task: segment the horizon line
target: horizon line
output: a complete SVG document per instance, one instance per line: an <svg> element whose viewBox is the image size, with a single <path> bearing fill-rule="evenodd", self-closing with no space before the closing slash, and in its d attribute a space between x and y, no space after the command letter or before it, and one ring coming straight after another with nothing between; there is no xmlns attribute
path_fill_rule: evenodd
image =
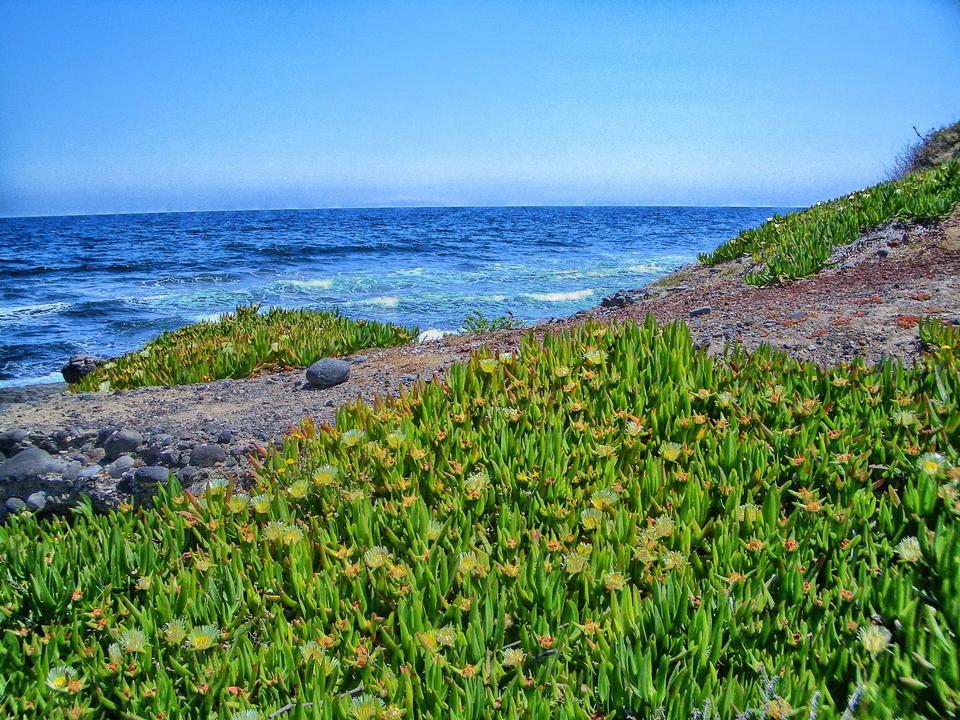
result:
<svg viewBox="0 0 960 720"><path fill-rule="evenodd" d="M111 211L84 213L61 213L18 215L8 215L0 213L0 220L55 218L101 217L149 215L254 212L307 212L327 210L383 210L424 209L472 209L535 208L622 208L626 209L649 208L751 208L755 209L776 208L803 209L810 205L732 204L637 204L615 203L547 204L519 204L481 204L469 205L465 204L421 205L414 204L394 205L335 205L311 207L239 208L182 210Z"/></svg>

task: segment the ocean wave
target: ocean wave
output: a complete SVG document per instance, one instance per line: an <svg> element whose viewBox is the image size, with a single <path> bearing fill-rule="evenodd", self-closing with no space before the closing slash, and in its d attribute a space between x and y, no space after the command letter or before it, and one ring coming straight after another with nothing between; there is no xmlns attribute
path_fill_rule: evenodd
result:
<svg viewBox="0 0 960 720"><path fill-rule="evenodd" d="M53 313L60 312L69 308L71 304L62 302L53 302L27 305L4 308L0 307L0 319L5 320L20 319Z"/></svg>
<svg viewBox="0 0 960 720"><path fill-rule="evenodd" d="M315 279L297 280L288 280L278 281L279 286L280 285L306 289L328 289L332 288L334 282L332 278L313 278Z"/></svg>
<svg viewBox="0 0 960 720"><path fill-rule="evenodd" d="M574 291L560 292L524 293L523 296L534 300L546 302L566 302L582 300L592 296L595 292L591 289L583 289Z"/></svg>
<svg viewBox="0 0 960 720"><path fill-rule="evenodd" d="M396 296L391 296L386 295L375 297L360 301L361 304L374 305L387 308L394 308L398 306L399 302L399 298Z"/></svg>

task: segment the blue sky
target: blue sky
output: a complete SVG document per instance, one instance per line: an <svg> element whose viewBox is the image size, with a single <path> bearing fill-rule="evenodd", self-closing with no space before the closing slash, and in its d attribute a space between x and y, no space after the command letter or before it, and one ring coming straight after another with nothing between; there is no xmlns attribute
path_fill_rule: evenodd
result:
<svg viewBox="0 0 960 720"><path fill-rule="evenodd" d="M18 215L204 209L389 205L560 204L804 204L882 179L897 152L920 130L960 118L960 4L954 0L806 2L414 2L50 2L0 2L0 215Z"/></svg>

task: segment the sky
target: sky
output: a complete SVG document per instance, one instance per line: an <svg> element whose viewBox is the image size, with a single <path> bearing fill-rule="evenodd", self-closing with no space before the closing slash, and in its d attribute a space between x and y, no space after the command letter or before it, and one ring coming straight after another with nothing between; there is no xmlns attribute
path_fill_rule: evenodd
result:
<svg viewBox="0 0 960 720"><path fill-rule="evenodd" d="M413 205L805 205L884 179L899 152L922 131L960 118L960 3L956 0L784 2L643 1L495 2L192 2L0 1L0 216L188 210Z"/></svg>

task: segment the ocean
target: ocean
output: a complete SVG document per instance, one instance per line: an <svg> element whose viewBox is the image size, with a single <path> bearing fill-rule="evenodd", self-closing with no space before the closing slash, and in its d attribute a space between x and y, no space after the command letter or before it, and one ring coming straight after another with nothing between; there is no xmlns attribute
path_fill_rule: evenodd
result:
<svg viewBox="0 0 960 720"><path fill-rule="evenodd" d="M567 315L595 305L608 293L645 285L785 208L699 207L513 207L509 208L411 208L212 212L17 218L0 218L0 386L60 381L59 369L70 355L80 352L111 356L134 349L159 332L211 318L242 304L336 308L347 315L444 330L460 329L466 314L476 309L491 318L509 312L523 322Z"/></svg>

